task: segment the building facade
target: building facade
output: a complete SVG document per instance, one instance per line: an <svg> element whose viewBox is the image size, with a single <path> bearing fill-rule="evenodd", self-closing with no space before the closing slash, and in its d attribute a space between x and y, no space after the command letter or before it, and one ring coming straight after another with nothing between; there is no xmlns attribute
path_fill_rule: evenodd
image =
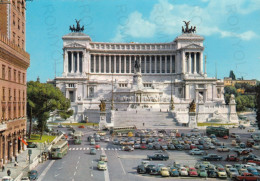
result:
<svg viewBox="0 0 260 181"><path fill-rule="evenodd" d="M72 108L75 114L71 121L78 121L86 120L96 122L100 121L99 110L99 105L101 100L105 100L108 117L107 122L113 123L118 111L125 111L125 114L132 110L148 110L152 113L164 110L171 111L175 120L181 124L189 124L189 115L188 106L193 100L197 103L196 110L197 122L204 122L213 120L217 117L221 117L223 122L237 122L236 112L232 112L234 105L225 105L223 93L224 89L224 82L215 78L207 77L206 68L206 64L203 57L203 37L191 32L184 32L170 43L115 43L93 42L90 37L80 31L76 32L75 31L62 37L64 54L63 73L62 77L57 77L53 80L48 82L55 84L72 102Z"/></svg>
<svg viewBox="0 0 260 181"><path fill-rule="evenodd" d="M248 84L252 86L256 86L257 82L256 80L232 80L232 78L226 77L224 79L224 86L235 86L236 83L241 84Z"/></svg>
<svg viewBox="0 0 260 181"><path fill-rule="evenodd" d="M25 50L25 0L15 1L17 0L5 0L0 2L0 74L0 144L0 157L1 163L6 163L10 160L15 158L19 153L25 149L25 148L21 140L26 136L26 72L30 62L30 56Z"/></svg>

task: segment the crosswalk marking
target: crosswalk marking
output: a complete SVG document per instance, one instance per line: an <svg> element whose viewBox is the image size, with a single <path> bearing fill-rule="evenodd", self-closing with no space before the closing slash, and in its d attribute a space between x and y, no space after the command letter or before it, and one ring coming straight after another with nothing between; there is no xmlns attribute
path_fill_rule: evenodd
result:
<svg viewBox="0 0 260 181"><path fill-rule="evenodd" d="M90 150L90 147L77 147L75 148L70 148L67 150L73 151L77 151ZM102 150L107 151L105 150L112 151L117 151L118 150L119 151L123 149L119 148L104 148L103 147L95 149L97 150L100 151L98 150L104 151Z"/></svg>

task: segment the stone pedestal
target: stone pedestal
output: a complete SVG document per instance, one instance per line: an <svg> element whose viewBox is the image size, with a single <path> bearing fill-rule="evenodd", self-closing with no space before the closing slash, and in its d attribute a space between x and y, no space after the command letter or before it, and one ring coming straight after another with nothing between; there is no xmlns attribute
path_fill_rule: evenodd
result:
<svg viewBox="0 0 260 181"><path fill-rule="evenodd" d="M100 118L99 125L99 129L104 129L102 128L106 127L107 123L106 122L106 112L100 112Z"/></svg>
<svg viewBox="0 0 260 181"><path fill-rule="evenodd" d="M138 72L134 74L133 79L133 89L138 90L139 90L143 89L142 74L139 72Z"/></svg>
<svg viewBox="0 0 260 181"><path fill-rule="evenodd" d="M191 128L193 128L197 127L196 114L195 112L189 112L189 122L188 126Z"/></svg>

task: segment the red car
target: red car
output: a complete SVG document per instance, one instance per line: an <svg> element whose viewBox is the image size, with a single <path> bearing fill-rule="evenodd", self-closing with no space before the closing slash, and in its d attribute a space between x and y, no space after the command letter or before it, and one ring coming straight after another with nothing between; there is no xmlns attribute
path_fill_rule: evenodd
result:
<svg viewBox="0 0 260 181"><path fill-rule="evenodd" d="M260 180L260 176L256 176L250 173L243 173L242 175L238 176L236 176L236 180L254 181Z"/></svg>
<svg viewBox="0 0 260 181"><path fill-rule="evenodd" d="M147 148L146 144L141 144L140 149L147 149Z"/></svg>
<svg viewBox="0 0 260 181"><path fill-rule="evenodd" d="M226 161L239 161L239 158L234 155L227 155Z"/></svg>
<svg viewBox="0 0 260 181"><path fill-rule="evenodd" d="M198 147L194 144L191 144L190 147L191 150L196 148Z"/></svg>
<svg viewBox="0 0 260 181"><path fill-rule="evenodd" d="M98 149L100 148L100 145L96 144L98 145L95 145L95 148Z"/></svg>
<svg viewBox="0 0 260 181"><path fill-rule="evenodd" d="M84 125L80 125L80 126L77 127L79 128L85 128L85 126Z"/></svg>
<svg viewBox="0 0 260 181"><path fill-rule="evenodd" d="M227 139L230 138L226 135L227 136L223 136L223 139Z"/></svg>
<svg viewBox="0 0 260 181"><path fill-rule="evenodd" d="M189 176L193 176L197 177L198 175L197 170L194 168L189 168L189 173L188 171Z"/></svg>
<svg viewBox="0 0 260 181"><path fill-rule="evenodd" d="M248 160L248 162L258 164L256 165L260 165L260 159L258 158L256 158L252 160Z"/></svg>

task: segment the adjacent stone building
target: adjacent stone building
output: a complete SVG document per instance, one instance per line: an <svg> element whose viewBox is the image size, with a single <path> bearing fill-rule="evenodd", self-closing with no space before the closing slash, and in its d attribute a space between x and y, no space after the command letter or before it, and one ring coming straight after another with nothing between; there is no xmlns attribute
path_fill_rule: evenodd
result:
<svg viewBox="0 0 260 181"><path fill-rule="evenodd" d="M26 4L25 0L4 0L0 2L0 159L1 163L6 163L20 153L25 148L21 140L26 136L26 71L30 64L30 56L25 50L25 24L26 18L25 16Z"/></svg>

